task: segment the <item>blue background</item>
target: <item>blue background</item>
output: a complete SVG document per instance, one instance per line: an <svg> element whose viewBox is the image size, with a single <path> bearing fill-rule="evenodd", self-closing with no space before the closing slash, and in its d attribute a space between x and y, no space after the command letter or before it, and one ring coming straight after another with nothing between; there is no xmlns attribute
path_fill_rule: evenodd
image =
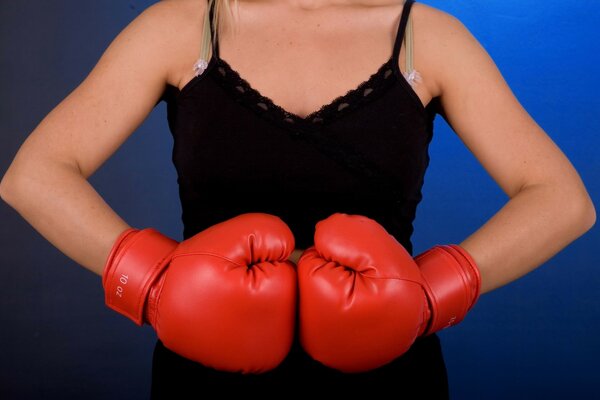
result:
<svg viewBox="0 0 600 400"><path fill-rule="evenodd" d="M154 333L148 326L140 328L105 307L100 278L77 265L53 247L4 202L0 206L0 398L148 398ZM600 316L599 224L539 268L518 281L483 296L463 323L440 333L449 374L451 393L455 399L599 398ZM594 201L600 197L599 129L598 23L600 16L598 1L430 0L424 2L457 16L489 52L520 102L567 155L581 175ZM113 38L152 1L3 0L0 4L0 174L5 171L22 142L48 112L72 91L87 75ZM182 229L175 171L170 159L172 140L167 127L165 104L161 102L145 122L89 181L114 209L132 226L152 226L179 240ZM414 237L415 255L437 243L459 242L477 229L507 201L506 196L438 115L434 138L430 149L431 161L424 187L424 199L418 211Z"/></svg>

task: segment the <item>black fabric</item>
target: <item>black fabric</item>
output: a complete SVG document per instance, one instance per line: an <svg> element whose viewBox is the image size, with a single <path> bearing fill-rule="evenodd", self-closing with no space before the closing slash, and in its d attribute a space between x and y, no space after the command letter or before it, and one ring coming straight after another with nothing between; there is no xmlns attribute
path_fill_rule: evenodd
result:
<svg viewBox="0 0 600 400"><path fill-rule="evenodd" d="M408 0L404 6L391 56L364 82L309 115L302 117L287 111L257 91L224 60L219 57L218 40L213 29L213 55L204 73L194 78L181 89L169 85L163 96L166 102L169 127L174 139L172 158L177 172L185 239L210 226L246 212L262 212L277 215L289 225L295 237L297 248L304 249L312 244L315 223L336 212L365 215L379 222L412 254L411 238L417 205L422 199L421 190L429 160L428 147L433 135L433 121L440 107L436 97L425 108L398 67L398 57L412 1ZM426 364L433 362L431 382L445 382L442 353L435 338L422 342L414 357L402 357L381 373L374 373L363 378L337 376L338 381L387 383L396 385L401 376L413 376L413 370L427 370ZM172 380L174 371L203 382L264 381L268 378L235 378L182 360L157 343L152 387L162 390ZM334 379L331 371L326 371L297 354L288 360L285 374L297 368L300 374Z"/></svg>
<svg viewBox="0 0 600 400"><path fill-rule="evenodd" d="M336 395L349 395L353 399L361 389L376 394L393 391L394 397L408 399L448 399L448 385L445 364L440 356L441 350L439 338L435 335L419 338L403 356L384 366L366 373L354 374L345 374L326 367L310 358L301 348L298 343L294 343L291 352L278 368L260 375L246 375L216 371L184 358L169 350L159 340L153 354L152 382L151 393L154 400L162 399L199 398L212 387L218 387L220 396L239 393L242 388L244 394L256 394L266 398L275 397L270 395L278 394L287 399L292 394L305 394L316 393L319 388L335 391Z"/></svg>

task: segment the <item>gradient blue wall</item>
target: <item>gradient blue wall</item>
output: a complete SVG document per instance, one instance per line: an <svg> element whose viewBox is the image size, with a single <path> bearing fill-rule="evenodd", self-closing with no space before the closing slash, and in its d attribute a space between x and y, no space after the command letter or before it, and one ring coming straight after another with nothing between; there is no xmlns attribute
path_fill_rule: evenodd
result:
<svg viewBox="0 0 600 400"><path fill-rule="evenodd" d="M154 333L149 327L140 328L104 307L100 278L75 264L41 237L15 212L3 203L0 207L0 398L148 398ZM440 334L448 367L452 396L456 399L598 398L600 343L597 337L600 319L599 227L595 227L537 270L518 281L485 295L463 323ZM519 1L515 0L457 1L428 0L424 2L459 17L493 57L520 102L563 150L580 173L594 200L600 198L600 173L598 121L599 101L598 1ZM152 1L2 0L0 6L0 173L4 173L21 143L43 117L85 78L111 40ZM182 239L175 171L170 161L172 141L166 122L165 106L162 102L118 152L90 179L93 185L112 207L133 226L153 226L175 238ZM503 205L507 198L439 116L430 152L431 160L413 236L416 253L438 243L459 242L479 227Z"/></svg>

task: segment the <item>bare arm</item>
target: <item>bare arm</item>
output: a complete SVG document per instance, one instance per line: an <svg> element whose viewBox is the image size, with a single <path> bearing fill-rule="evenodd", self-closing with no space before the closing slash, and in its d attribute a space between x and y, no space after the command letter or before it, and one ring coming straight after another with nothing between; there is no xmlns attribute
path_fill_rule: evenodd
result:
<svg viewBox="0 0 600 400"><path fill-rule="evenodd" d="M490 291L521 277L546 261L592 227L596 218L594 206L577 172L567 158L518 102L488 54L464 26L455 17L427 7L420 7L428 19L428 39L423 54L429 54L427 64L436 66L427 79L434 79L439 90L446 119L463 142L510 199L493 217L460 244L471 254L478 265L482 276L482 292Z"/></svg>
<svg viewBox="0 0 600 400"><path fill-rule="evenodd" d="M129 226L109 206L94 189L87 180L120 146L145 119L155 106L172 74L172 65L167 65L175 55L176 44L175 23L182 10L174 1L158 2L147 9L133 21L115 38L86 79L44 118L24 142L0 183L0 196L19 213L44 237L66 255L84 267L100 275L111 247L119 234Z"/></svg>

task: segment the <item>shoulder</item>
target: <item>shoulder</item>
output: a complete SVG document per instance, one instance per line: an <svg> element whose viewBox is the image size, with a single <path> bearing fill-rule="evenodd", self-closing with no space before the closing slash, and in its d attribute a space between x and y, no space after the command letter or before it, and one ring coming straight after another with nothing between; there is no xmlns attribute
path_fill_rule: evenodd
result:
<svg viewBox="0 0 600 400"><path fill-rule="evenodd" d="M200 0L161 0L147 7L129 24L128 29L136 29L143 32L153 39L158 39L158 44L168 43L172 43L186 33L186 30L193 29L193 24L197 25L202 22L197 20L199 16L203 16L204 9L206 8L206 1Z"/></svg>
<svg viewBox="0 0 600 400"><path fill-rule="evenodd" d="M461 60L466 53L483 50L481 46L461 20L455 16L445 11L416 1L411 10L411 17L413 21L415 56L418 64L415 68L420 69L432 86L432 90L437 95L441 94L444 80L448 78L452 60Z"/></svg>
<svg viewBox="0 0 600 400"><path fill-rule="evenodd" d="M439 40L444 39L449 39L448 35L456 37L458 34L458 38L468 32L467 29L461 21L455 16L443 10L421 3L416 3L412 5L411 14L413 21L421 27L422 33L426 34L428 38L435 38Z"/></svg>
<svg viewBox="0 0 600 400"><path fill-rule="evenodd" d="M433 23L439 24L435 26L428 26L432 29L437 27L439 28L443 28L453 24L460 24L459 19L450 13L438 8L429 5L424 3L419 2L415 2L412 7L411 11L411 15L415 18L424 18Z"/></svg>
<svg viewBox="0 0 600 400"><path fill-rule="evenodd" d="M199 54L204 14L207 9L207 0L162 0L151 5L142 11L130 25L127 29L136 29L140 31L140 35L144 35L144 41L153 42L157 53L152 57L156 62L165 63L168 83L176 86L182 78L183 71L192 70L193 63Z"/></svg>
<svg viewBox="0 0 600 400"><path fill-rule="evenodd" d="M194 19L198 14L207 8L207 0L161 0L152 4L143 10L140 16L144 16L155 19L155 21L167 23L190 21Z"/></svg>

